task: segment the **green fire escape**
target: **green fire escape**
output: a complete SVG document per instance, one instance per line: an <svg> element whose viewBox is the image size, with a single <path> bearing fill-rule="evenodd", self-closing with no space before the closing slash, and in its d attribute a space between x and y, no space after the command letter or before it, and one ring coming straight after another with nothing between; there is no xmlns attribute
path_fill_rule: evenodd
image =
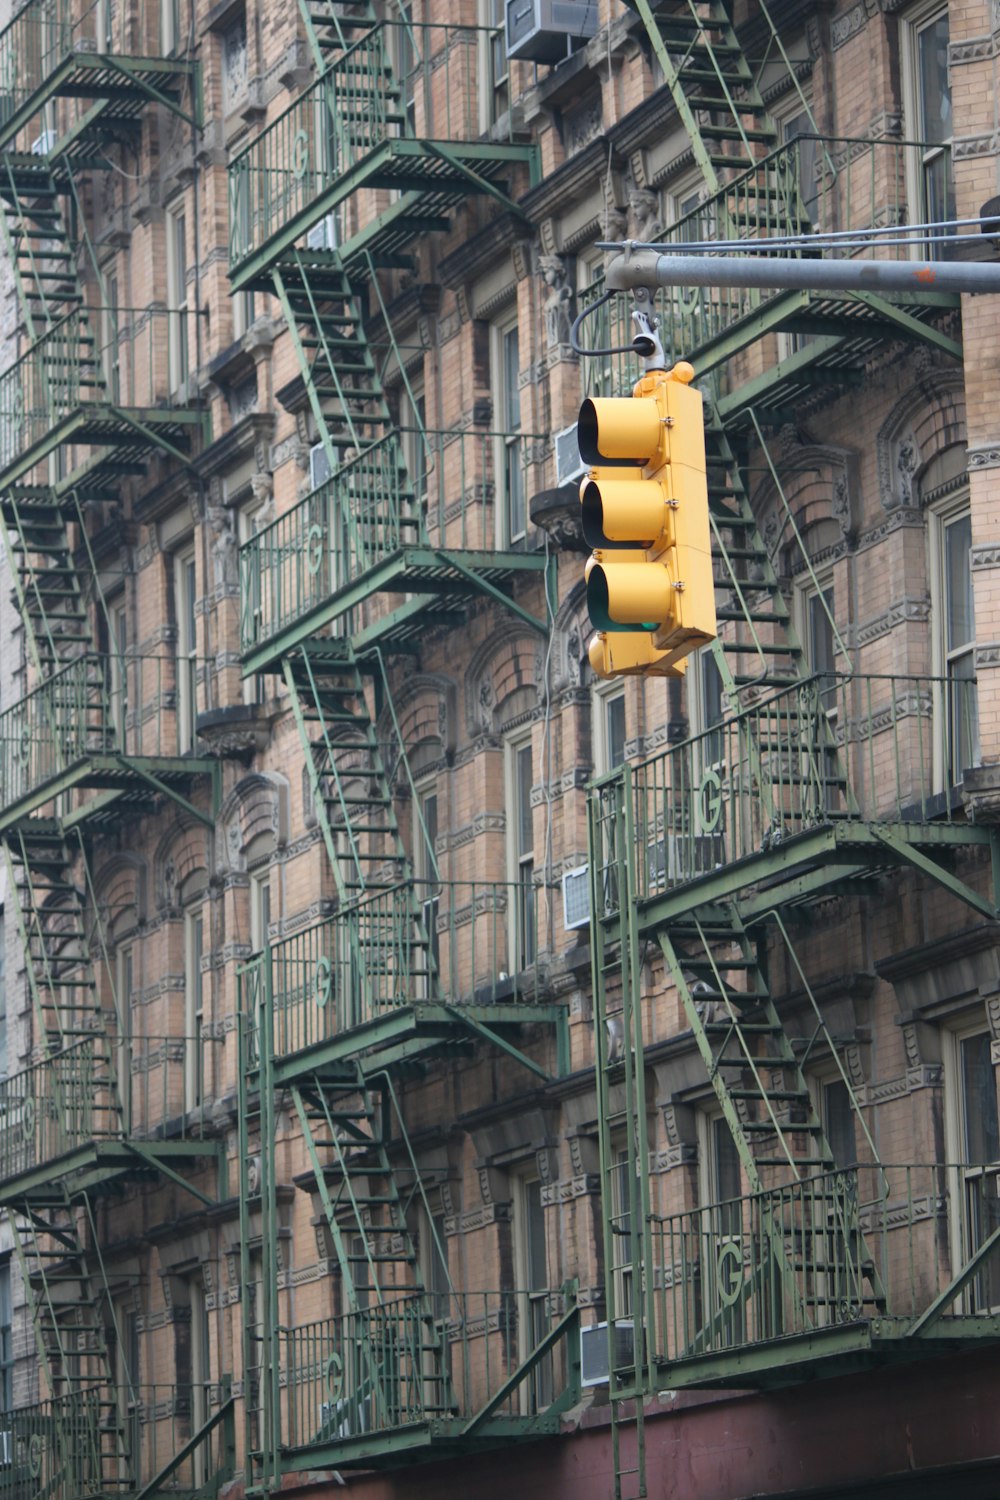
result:
<svg viewBox="0 0 1000 1500"><path fill-rule="evenodd" d="M167 1081L169 1039L132 1041L125 995L108 999L113 966L91 876L94 841L171 800L194 812L193 789L207 783L214 803L218 765L183 751L176 728L177 664L172 658L113 652L91 542L93 507L118 500L122 477L143 475L157 453L184 461L205 424L200 410L165 400L164 320L109 305L83 208L85 179L110 169L121 144L135 141L151 101L192 119L198 79L191 63L159 60L94 30L96 9L77 19L66 0L24 6L0 35L4 106L0 123L0 230L18 294L21 356L0 376L0 506L11 576L24 627L29 691L0 715L0 831L31 996L36 1061L1 1084L0 1200L14 1224L16 1251L33 1320L41 1387L39 1404L6 1415L9 1473L19 1491L59 1497L153 1494L164 1483L207 1496L232 1472L232 1403L225 1399L200 1434L154 1415L157 1399L128 1367L113 1298L120 1285L101 1252L102 1209L130 1183L170 1182L205 1204L225 1195L222 1148L187 1120ZM197 1447L207 1460L205 1474L184 1489L184 1461ZM152 1077L162 1075L163 1099L150 1105Z"/></svg>
<svg viewBox="0 0 1000 1500"><path fill-rule="evenodd" d="M312 808L322 838L330 916L307 930L267 944L242 971L243 1085L241 1151L245 1304L248 1482L273 1491L291 1470L393 1466L552 1433L578 1393L574 1288L552 1289L541 1322L516 1287L456 1287L419 1154L405 1127L405 1085L441 1057L458 1059L486 1046L545 1079L566 1068L566 1015L540 992L534 959L545 939L538 888L441 879L432 830L421 810L393 695L428 630L460 629L471 605L490 600L542 635L547 623L523 603L528 588L542 601L552 584L539 554L499 548L484 520L503 496L504 434L398 429L385 391L386 368L407 368L385 299L390 271L415 268L415 240L447 229L468 202L490 197L517 214L511 194L538 173L534 147L482 138L475 85L483 37L472 27L378 22L366 7L303 4L316 78L230 165L231 286L278 296L329 475L300 502L247 540L241 555L243 672L279 674L301 738ZM311 1194L336 1272L331 1315L289 1326L278 1276L285 1185L280 1180L276 1093L290 1098L311 1166L297 1186ZM411 829L396 819L399 788L411 798ZM368 220L357 210L378 188L383 209Z"/></svg>
<svg viewBox="0 0 1000 1500"><path fill-rule="evenodd" d="M960 1217L961 1168L880 1163L835 1037L797 951L819 901L862 894L895 871L914 870L987 918L998 914L997 841L991 830L969 824L942 787L933 722L972 723L975 684L853 674L808 557L799 545L845 670L813 676L749 500L745 480L750 459L770 470L784 536L798 535L764 431L862 382L865 356L891 339L925 344L951 359L962 354L946 323L958 300L949 296L739 292L709 288L656 293L667 359L690 359L706 397L709 489L720 635L713 654L728 713L696 738L597 782L590 799L593 961L616 1498L646 1495L642 1398L682 1386L765 1388L925 1354L994 1335L977 1281L997 1242L971 1207L948 1258L937 1257L930 1227L920 1225L922 1194L933 1190ZM840 229L925 217L906 203L907 145L821 139L812 130L782 144L724 0L634 0L704 176L703 201L665 236L678 242L793 236L811 228ZM661 955L739 1158L743 1197L684 1212L669 1212L649 1171L645 1056L649 1006L641 975L654 951ZM853 1109L861 1165L844 1168L835 1158L807 1078L816 1065L832 1068ZM587 374L592 394L628 393L637 371L594 359ZM764 4L754 20L756 58L790 61ZM593 335L594 348L628 343L625 298ZM935 1267L920 1287L909 1255Z"/></svg>

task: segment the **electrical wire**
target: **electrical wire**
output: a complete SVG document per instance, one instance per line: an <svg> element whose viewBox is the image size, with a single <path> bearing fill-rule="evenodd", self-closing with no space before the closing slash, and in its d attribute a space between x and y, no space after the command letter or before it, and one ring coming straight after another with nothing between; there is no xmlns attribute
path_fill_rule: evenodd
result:
<svg viewBox="0 0 1000 1500"><path fill-rule="evenodd" d="M873 226L867 228L838 231L818 231L794 235L776 235L755 239L721 239L661 242L603 242L597 247L606 251L651 250L664 254L747 252L772 253L777 249L815 250L893 245L921 246L931 243L969 244L1000 239L1000 218L985 221L977 217L919 223L908 225ZM961 226L976 226L972 233L956 233ZM984 229L984 223L996 224L995 230Z"/></svg>

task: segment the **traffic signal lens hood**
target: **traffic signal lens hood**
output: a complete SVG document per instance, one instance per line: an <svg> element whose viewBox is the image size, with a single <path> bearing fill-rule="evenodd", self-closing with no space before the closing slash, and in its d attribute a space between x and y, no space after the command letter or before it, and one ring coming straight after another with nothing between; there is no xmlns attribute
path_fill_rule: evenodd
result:
<svg viewBox="0 0 1000 1500"><path fill-rule="evenodd" d="M577 435L581 459L588 465L608 464L644 467L659 453L664 431L659 403L652 397L626 398L589 398L584 401L579 412Z"/></svg>

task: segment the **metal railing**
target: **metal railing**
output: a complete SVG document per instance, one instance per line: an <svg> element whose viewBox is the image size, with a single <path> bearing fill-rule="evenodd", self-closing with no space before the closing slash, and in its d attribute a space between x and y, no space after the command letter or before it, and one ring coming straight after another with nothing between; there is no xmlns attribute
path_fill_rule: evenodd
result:
<svg viewBox="0 0 1000 1500"><path fill-rule="evenodd" d="M113 407L148 410L186 403L190 361L197 347L195 309L138 308L79 308L65 315L24 351L0 376L0 472L34 447L41 447L60 425L86 408ZM38 267L45 270L44 257Z"/></svg>
<svg viewBox="0 0 1000 1500"><path fill-rule="evenodd" d="M455 143L477 140L483 132L479 80L490 31L481 27L385 21L368 30L229 164L230 262L234 268L343 180L345 194L351 190L353 171L387 141L404 137Z"/></svg>
<svg viewBox="0 0 1000 1500"><path fill-rule="evenodd" d="M43 87L49 78L73 52L94 53L108 50L111 39L106 29L110 24L111 7L93 4L84 7L74 6L71 0L30 0L0 32L0 128Z"/></svg>
<svg viewBox="0 0 1000 1500"><path fill-rule="evenodd" d="M299 1449L366 1438L377 1444L380 1434L437 1420L471 1418L501 1391L574 1304L564 1292L481 1291L422 1296L401 1289L397 1298L358 1311L277 1330L277 1370L281 1370L280 1421L282 1446ZM567 1386L575 1351L565 1347L565 1340L578 1338L576 1320L571 1320L557 1348L547 1350L499 1400L491 1416L507 1420L540 1414ZM267 1372L262 1372L254 1385L259 1393Z"/></svg>
<svg viewBox="0 0 1000 1500"><path fill-rule="evenodd" d="M248 539L240 549L241 605L241 641L243 652L255 648L306 616L407 545L495 550L498 544L497 506L507 518L515 507L526 512L530 466L537 463L541 438L529 433L414 431L390 434L346 462L299 503Z"/></svg>
<svg viewBox="0 0 1000 1500"><path fill-rule="evenodd" d="M677 246L724 239L771 240L817 231L831 232L924 221L923 162L929 148L941 156L944 173L951 172L948 147L928 147L919 142L802 136L770 153L666 229L657 242ZM730 329L782 293L762 288L662 288L656 295L661 335L668 361L696 358L702 375L729 352L723 345L714 353L711 346ZM618 296L583 325L584 347L596 349L620 348L631 343L630 299ZM629 394L636 378L633 358L626 353L584 359L583 372L587 395ZM823 248L827 259L865 254L866 258L904 260L915 252L908 246L874 243L862 250ZM603 275L581 295L581 311L603 294ZM780 254L802 254L808 251L776 250Z"/></svg>
<svg viewBox="0 0 1000 1500"><path fill-rule="evenodd" d="M180 1140L200 1136L207 1118L208 1089L215 1086L209 1046L202 1037L166 1036L125 1039L96 1034L70 1043L58 1052L0 1081L0 1181L9 1180L93 1143L117 1139Z"/></svg>
<svg viewBox="0 0 1000 1500"><path fill-rule="evenodd" d="M625 851L635 863L636 894L642 900L778 845L793 835L828 823L953 820L958 814L946 792L976 756L978 712L975 679L897 676L823 675L803 680L742 710L700 734L596 782L595 791L605 913L618 909L616 866ZM634 845L625 850L625 798L630 798Z"/></svg>
<svg viewBox="0 0 1000 1500"><path fill-rule="evenodd" d="M26 1496L45 1496L47 1500L77 1500L81 1496L136 1491L167 1469L173 1458L219 1415L223 1414L170 1473L168 1487L184 1494L213 1494L232 1472L234 1433L228 1387L191 1383L183 1386L89 1387L53 1400L0 1413L0 1500L26 1500Z"/></svg>
<svg viewBox="0 0 1000 1500"><path fill-rule="evenodd" d="M1000 1248L988 1253L963 1287L954 1284L1000 1222L999 1165L927 1164L853 1166L725 1202L652 1219L654 1358L662 1362L677 1362L789 1336L842 1327L878 1316L914 1321L943 1295L942 1320L995 1313L1000 1304Z"/></svg>
<svg viewBox="0 0 1000 1500"><path fill-rule="evenodd" d="M198 705L199 685L208 694L210 663L194 658L171 655L115 655L88 653L69 662L0 714L0 808L37 792L89 758L119 755L162 759L181 756L194 747L194 723Z"/></svg>
<svg viewBox="0 0 1000 1500"><path fill-rule="evenodd" d="M290 937L269 945L239 970L241 1010L250 1019L250 1057L259 1058L257 1032L270 1015L272 1056L291 1056L406 1007L426 1002L474 1008L493 1004L528 1005L541 1003L541 982L535 962L553 894L543 885L478 882L408 882L379 892Z"/></svg>

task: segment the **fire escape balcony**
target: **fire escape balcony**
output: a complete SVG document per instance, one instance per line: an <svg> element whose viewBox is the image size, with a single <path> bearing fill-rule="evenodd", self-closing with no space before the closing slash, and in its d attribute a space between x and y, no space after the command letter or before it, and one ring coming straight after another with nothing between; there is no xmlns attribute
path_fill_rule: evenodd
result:
<svg viewBox="0 0 1000 1500"><path fill-rule="evenodd" d="M441 1291L431 1299L400 1288L375 1305L275 1332L270 1368L261 1371L259 1408L251 1413L251 1424L273 1425L285 1470L398 1468L422 1460L437 1460L559 1432L560 1414L580 1400L579 1316L574 1285L548 1291Z"/></svg>
<svg viewBox="0 0 1000 1500"><path fill-rule="evenodd" d="M545 572L544 555L497 544L497 511L524 509L536 455L545 453L546 441L524 432L429 432L387 435L344 464L300 502L248 540L241 548L241 641L245 674L270 669L296 644L328 628L338 635L350 636L358 653L382 641L401 644L428 628L430 610L434 626L463 623L462 601L475 591L500 592L508 601L514 578ZM363 609L366 600L376 592L412 595L406 603L376 614ZM402 458L410 450L409 475Z"/></svg>
<svg viewBox="0 0 1000 1500"><path fill-rule="evenodd" d="M27 1208L55 1181L71 1179L76 1190L92 1189L123 1172L133 1175L150 1172L154 1160L181 1163L204 1155L214 1159L218 1149L205 1130L207 1087L211 1082L208 1051L202 1038L179 1035L120 1038L101 1033L79 1037L48 1056L0 1082L0 1203ZM67 986L76 982L78 960L70 954L55 981Z"/></svg>
<svg viewBox="0 0 1000 1500"><path fill-rule="evenodd" d="M962 346L938 325L960 303L957 295L930 290L887 294L707 287L673 287L657 292L660 331L668 361L691 360L702 388L714 396L722 422L737 425L752 407L763 420L782 420L786 411L860 381L865 359L888 338L927 343L957 359ZM810 233L842 233L919 223L926 221L926 158L932 154L942 179L935 192L947 201L948 148L912 142L802 136L767 155L671 226L658 240L679 250L718 241L775 242L775 255L806 255L810 252L780 243ZM584 324L584 337L595 350L630 346L628 299L619 297ZM591 394L629 393L634 377L626 354L584 361ZM821 253L880 260L932 259L940 249L930 240L926 247L872 242ZM784 336L776 349L751 350L766 333ZM597 282L582 298L583 307L600 295L604 286ZM687 253L711 255L710 247Z"/></svg>
<svg viewBox="0 0 1000 1500"><path fill-rule="evenodd" d="M0 715L0 830L17 825L75 786L103 793L62 809L63 825L124 816L145 809L151 798L164 792L181 799L196 776L218 776L218 760L197 755L191 730L200 670L205 664L172 655L121 657L89 653L76 657Z"/></svg>
<svg viewBox="0 0 1000 1500"><path fill-rule="evenodd" d="M504 196L504 182L514 169L525 165L534 180L537 174L537 147L484 135L480 82L490 32L484 28L404 22L378 23L337 58L325 72L230 163L230 267L234 291L250 285L321 220L362 187L394 189L401 196L383 214L387 233L412 235L422 229L446 226L446 212L473 192ZM368 229L361 232L369 248L374 242ZM349 237L341 247L348 260Z"/></svg>
<svg viewBox="0 0 1000 1500"><path fill-rule="evenodd" d="M217 1387L193 1382L182 1385L87 1387L38 1404L5 1412L0 1459L0 1498L18 1500L30 1494L61 1500L112 1493L124 1500L137 1494L155 1493L162 1481L176 1500L210 1500L235 1471L235 1418L231 1384L226 1378ZM126 1434L128 1453L115 1449L119 1431Z"/></svg>
<svg viewBox="0 0 1000 1500"><path fill-rule="evenodd" d="M555 1026L559 1069L566 1060L565 1008L546 995L536 961L539 951L552 945L547 925L555 922L556 891L532 884L408 880L364 898L301 932L263 948L240 971L241 1012L248 1018L248 1067L253 1071L261 1061L261 1043L267 1045L276 1085L342 1066L345 1078L353 1077L356 1059L376 1053L382 1068L419 1050L486 1037L539 1073L549 1076L515 1045L533 1026Z"/></svg>
<svg viewBox="0 0 1000 1500"><path fill-rule="evenodd" d="M829 676L809 677L744 708L696 737L600 780L595 787L599 854L593 878L598 921L617 924L623 861L630 861L641 925L650 931L717 903L735 900L743 921L760 920L775 909L812 902L837 891L859 890L879 874L905 863L925 871L989 918L995 915L990 865L991 829L968 822L953 790L974 750L977 713L975 680L901 676ZM958 878L951 865L958 848L980 846L986 895Z"/></svg>
<svg viewBox="0 0 1000 1500"><path fill-rule="evenodd" d="M1000 1337L1000 1236L996 1165L937 1163L855 1165L721 1203L665 1216L651 1214L651 1288L645 1324L658 1377L671 1387L773 1388L830 1373L831 1361L838 1374L892 1360L914 1359Z"/></svg>
<svg viewBox="0 0 1000 1500"><path fill-rule="evenodd" d="M43 106L57 98L91 104L78 120L66 120L67 132L98 137L105 129L119 129L133 120L151 103L162 103L177 110L197 78L197 65L187 60L142 55L142 49L101 28L101 19L111 11L101 6L73 4L73 0L29 0L0 33L0 149L50 152L60 132L43 119Z"/></svg>
<svg viewBox="0 0 1000 1500"><path fill-rule="evenodd" d="M204 415L188 400L187 353L194 345L194 311L152 307L144 309L76 309L57 321L0 376L0 482L7 490L27 480L44 459L58 452L59 477L54 481L57 493L77 488L91 498L117 498L118 482L123 475L144 474L153 448L184 460L193 437L203 429ZM47 468L38 470L37 483L50 484Z"/></svg>

